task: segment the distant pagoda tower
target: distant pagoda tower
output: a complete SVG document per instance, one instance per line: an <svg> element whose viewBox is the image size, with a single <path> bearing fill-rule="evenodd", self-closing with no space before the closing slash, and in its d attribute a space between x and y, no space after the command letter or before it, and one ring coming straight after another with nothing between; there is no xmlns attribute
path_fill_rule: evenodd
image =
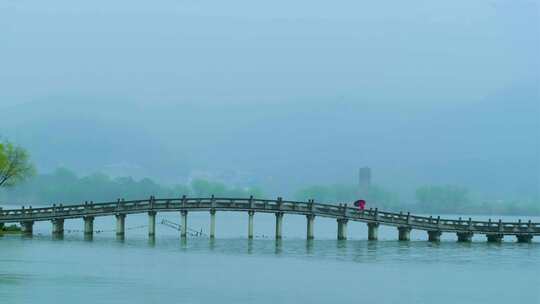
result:
<svg viewBox="0 0 540 304"><path fill-rule="evenodd" d="M359 192L362 197L366 197L369 191L369 190L371 183L371 169L368 167L363 167L359 169Z"/></svg>

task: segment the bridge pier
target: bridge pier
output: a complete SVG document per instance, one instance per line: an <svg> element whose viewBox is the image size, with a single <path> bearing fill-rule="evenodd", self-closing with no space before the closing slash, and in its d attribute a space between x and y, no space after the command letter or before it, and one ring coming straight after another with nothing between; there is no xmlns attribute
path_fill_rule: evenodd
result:
<svg viewBox="0 0 540 304"><path fill-rule="evenodd" d="M347 227L348 219L342 218L338 218L337 221L338 226L337 233L337 239L340 240L346 240L347 238Z"/></svg>
<svg viewBox="0 0 540 304"><path fill-rule="evenodd" d="M379 223L375 222L372 222L367 224L368 228L368 240L377 240L378 238L378 231Z"/></svg>
<svg viewBox="0 0 540 304"><path fill-rule="evenodd" d="M401 241L410 241L410 236L411 228L402 226L397 228L398 230L398 240Z"/></svg>
<svg viewBox="0 0 540 304"><path fill-rule="evenodd" d="M93 235L93 231L94 217L92 216L85 216L83 217L84 223L84 234L85 236L89 236Z"/></svg>
<svg viewBox="0 0 540 304"><path fill-rule="evenodd" d="M314 239L314 223L315 215L311 214L307 214L309 215L306 215L307 223L307 239L310 240Z"/></svg>
<svg viewBox="0 0 540 304"><path fill-rule="evenodd" d="M125 222L126 214L116 214L116 235L122 237L126 236L125 235Z"/></svg>
<svg viewBox="0 0 540 304"><path fill-rule="evenodd" d="M32 235L33 231L33 229L34 221L23 221L25 222L20 222L21 227L21 231L23 235Z"/></svg>
<svg viewBox="0 0 540 304"><path fill-rule="evenodd" d="M504 235L502 234L496 233L494 234L486 234L487 240L487 242L492 243L498 243L502 242Z"/></svg>
<svg viewBox="0 0 540 304"><path fill-rule="evenodd" d="M428 241L431 242L440 242L440 238L442 233L440 230L433 230L431 231L427 231L428 233Z"/></svg>
<svg viewBox="0 0 540 304"><path fill-rule="evenodd" d="M474 234L473 232L458 232L456 233L458 240L458 242L472 242L472 238Z"/></svg>
<svg viewBox="0 0 540 304"><path fill-rule="evenodd" d="M187 219L188 211L186 210L182 210L181 213L181 238L186 238L187 236Z"/></svg>
<svg viewBox="0 0 540 304"><path fill-rule="evenodd" d="M210 238L215 238L215 234L216 222L215 223L216 217L216 211L215 209L211 209L210 212Z"/></svg>
<svg viewBox="0 0 540 304"><path fill-rule="evenodd" d="M516 235L517 241L519 243L531 243L533 238L533 235L531 234L518 234L520 235Z"/></svg>
<svg viewBox="0 0 540 304"><path fill-rule="evenodd" d="M156 237L155 236L156 220L156 216L157 212L155 211L149 211L148 214L148 234L150 238Z"/></svg>
<svg viewBox="0 0 540 304"><path fill-rule="evenodd" d="M249 216L248 219L248 239L253 239L254 235L254 216L255 212L251 210L247 212Z"/></svg>
<svg viewBox="0 0 540 304"><path fill-rule="evenodd" d="M54 219L50 222L52 222L52 232L53 236L55 236L59 237L63 236L64 230L64 219Z"/></svg>
<svg viewBox="0 0 540 304"><path fill-rule="evenodd" d="M284 213L282 212L276 212L275 214L276 218L275 237L277 239L281 239L282 237L282 226Z"/></svg>

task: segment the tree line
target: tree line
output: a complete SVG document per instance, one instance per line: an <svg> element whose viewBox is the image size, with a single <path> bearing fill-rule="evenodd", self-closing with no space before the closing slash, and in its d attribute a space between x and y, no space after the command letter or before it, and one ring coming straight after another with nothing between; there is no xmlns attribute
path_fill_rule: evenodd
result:
<svg viewBox="0 0 540 304"><path fill-rule="evenodd" d="M263 196L262 190L255 188L243 188L229 187L223 183L201 179L195 179L186 185L180 184L168 186L160 184L149 178L144 178L137 180L131 177L119 177L113 178L105 174L97 173L80 177L70 170L64 168L60 168L49 174L40 174L33 177L13 188L7 189L0 194L0 201L12 203L31 205L32 204L74 203L91 200L97 202L111 201L119 198L127 200L141 199L153 195L157 197L177 198L183 195L203 197L214 195L224 197L236 197Z"/></svg>
<svg viewBox="0 0 540 304"><path fill-rule="evenodd" d="M111 201L121 198L128 200L133 199L139 199L151 196L176 198L184 195L188 196L207 197L212 196L245 198L251 195L263 199L267 194L261 188L253 187L240 188L227 186L223 183L201 179L195 179L187 184L163 185L149 178L135 179L131 177L111 177L101 173L97 173L85 176L79 176L66 168L60 168L52 173L36 175L23 182L19 183L17 187L10 187L0 192L0 202L5 203L29 205L61 203L76 203L92 200L96 202ZM323 203L351 203L358 199L366 199L368 208L378 208L382 210L435 214L491 214L540 215L540 204L538 200L520 201L485 201L471 198L469 191L464 187L448 185L431 185L420 187L416 190L415 199L411 202L407 202L396 193L377 185L371 186L366 193L361 193L356 185L315 185L302 188L295 192L292 198L300 201L306 201L310 199Z"/></svg>
<svg viewBox="0 0 540 304"><path fill-rule="evenodd" d="M222 197L263 197L265 193L258 187L229 187L223 183L201 179L194 179L189 184L162 185L149 178L137 180L131 177L113 177L100 173L80 177L68 169L60 168L52 173L35 175L35 171L28 154L24 149L9 142L0 142L0 190L0 203L31 205L61 203L74 203L91 200L98 202L115 200L119 198L128 200L139 199L153 195L159 197L179 197L183 195L203 197L214 195ZM517 201L490 201L472 198L467 188L453 185L426 185L416 189L414 202L406 202L396 193L376 185L370 187L365 193L361 193L357 185L315 185L302 188L295 192L294 199L304 201L313 198L316 202L331 203L350 203L361 198L368 202L367 208L377 208L393 211L407 211L424 213L453 214L464 214L468 213L491 214L540 215L540 197Z"/></svg>
<svg viewBox="0 0 540 304"><path fill-rule="evenodd" d="M371 186L366 193L361 193L358 186L352 185L319 185L304 188L297 191L295 197L300 200L313 199L320 202L351 202L360 198L366 200L368 208L376 208L393 211L407 211L432 214L486 214L529 215L540 215L540 198L531 198L524 200L489 200L478 198L474 198L466 187L453 185L425 185L416 189L413 201L407 202L396 193L379 186Z"/></svg>

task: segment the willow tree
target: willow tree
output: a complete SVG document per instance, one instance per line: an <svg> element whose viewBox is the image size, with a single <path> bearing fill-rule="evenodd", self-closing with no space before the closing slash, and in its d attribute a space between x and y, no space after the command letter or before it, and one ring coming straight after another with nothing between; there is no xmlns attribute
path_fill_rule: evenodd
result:
<svg viewBox="0 0 540 304"><path fill-rule="evenodd" d="M29 155L25 149L19 146L16 146L11 143L6 141L7 142L0 142L0 187L9 187L25 180L34 174L34 167L30 161Z"/></svg>

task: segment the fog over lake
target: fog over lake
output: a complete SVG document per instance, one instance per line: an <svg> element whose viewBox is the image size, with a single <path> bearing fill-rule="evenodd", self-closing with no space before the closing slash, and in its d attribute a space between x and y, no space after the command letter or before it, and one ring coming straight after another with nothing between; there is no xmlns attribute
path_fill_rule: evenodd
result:
<svg viewBox="0 0 540 304"><path fill-rule="evenodd" d="M95 1L83 4L66 1L6 1L0 5L1 60L0 121L1 135L30 149L40 171L50 172L61 165L85 174L98 171L118 175L148 176L166 183L182 182L198 172L222 176L225 181L264 185L273 194L289 193L301 186L317 183L356 183L358 166L372 166L374 181L409 195L420 184L462 184L495 199L538 196L540 180L540 105L539 74L540 32L537 1L470 1L400 3L396 2L374 3L306 1L261 3L245 1L162 1L153 4L142 1Z"/></svg>

